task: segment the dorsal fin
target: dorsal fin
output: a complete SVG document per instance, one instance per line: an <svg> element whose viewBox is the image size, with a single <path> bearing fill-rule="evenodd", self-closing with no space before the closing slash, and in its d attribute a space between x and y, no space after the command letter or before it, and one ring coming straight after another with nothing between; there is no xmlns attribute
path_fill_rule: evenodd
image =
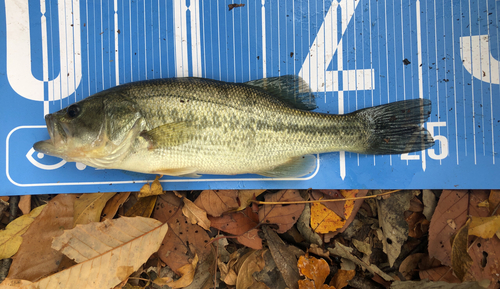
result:
<svg viewBox="0 0 500 289"><path fill-rule="evenodd" d="M311 91L308 84L300 77L295 75L285 75L287 76L273 77L250 81L245 83L247 85L260 88L294 108L305 110L312 110L317 108L314 95Z"/></svg>

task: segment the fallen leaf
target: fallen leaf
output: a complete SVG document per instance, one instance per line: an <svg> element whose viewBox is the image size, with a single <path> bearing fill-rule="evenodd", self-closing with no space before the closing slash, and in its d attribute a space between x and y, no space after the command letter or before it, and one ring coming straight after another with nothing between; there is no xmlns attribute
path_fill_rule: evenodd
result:
<svg viewBox="0 0 500 289"><path fill-rule="evenodd" d="M426 234L427 234L429 226L430 223L422 213L418 212L413 212L412 214L405 218L405 219L408 224L409 229L408 232L408 236L415 238L420 238Z"/></svg>
<svg viewBox="0 0 500 289"><path fill-rule="evenodd" d="M458 224L461 227L465 222L467 217L468 199L468 195L466 190L443 190L429 227L429 244L428 246L429 256L440 260L443 265L451 266L451 246L450 239L456 232L456 225L452 228L449 224L450 220L453 220L453 224Z"/></svg>
<svg viewBox="0 0 500 289"><path fill-rule="evenodd" d="M357 240L358 239L352 239L352 242L353 244L359 252L360 251L364 255L362 259L364 263L369 263L370 257L372 253L372 245L366 242Z"/></svg>
<svg viewBox="0 0 500 289"><path fill-rule="evenodd" d="M402 191L391 195L386 199L377 200L377 205L379 224L384 236L381 240L383 244L383 250L388 256L389 265L392 267L395 261L401 253L401 246L404 244L408 237L408 224L403 217L404 212L408 210L410 206L410 201L418 191Z"/></svg>
<svg viewBox="0 0 500 289"><path fill-rule="evenodd" d="M428 279L432 281L444 281L450 283L461 283L461 282L454 274L453 276L453 271L450 267L446 266L437 266L439 267L435 267L424 270L419 270L419 275L420 279Z"/></svg>
<svg viewBox="0 0 500 289"><path fill-rule="evenodd" d="M264 283L256 281L252 275L256 272L260 272L264 268L265 264L263 256L266 250L252 250L243 258L244 260L241 265L237 273L236 286L237 289L256 288L268 288Z"/></svg>
<svg viewBox="0 0 500 289"><path fill-rule="evenodd" d="M266 250L262 255L264 259L265 264L264 268L260 272L256 272L252 275L256 281L264 283L267 287L272 288L287 288L286 284L274 260L270 251Z"/></svg>
<svg viewBox="0 0 500 289"><path fill-rule="evenodd" d="M197 266L198 261L198 257L196 254L191 264L187 264L183 266L178 270L181 276L180 278L174 281L170 280L171 278L168 277L164 278L157 278L153 283L161 286L165 285L174 288L182 288L186 287L192 283L195 273Z"/></svg>
<svg viewBox="0 0 500 289"><path fill-rule="evenodd" d="M102 221L106 219L113 219L117 212L120 207L126 201L130 195L130 192L123 192L115 195L107 202L102 212L101 222Z"/></svg>
<svg viewBox="0 0 500 289"><path fill-rule="evenodd" d="M311 194L310 194L313 200L326 200L339 199L343 199L344 197L339 190L312 190ZM345 211L344 204L345 206L345 201L339 201L337 202L326 202L322 203L322 204L337 215L341 217L345 216Z"/></svg>
<svg viewBox="0 0 500 289"><path fill-rule="evenodd" d="M264 205L259 210L259 219L261 223L272 224L278 224L278 233L283 233L290 229L297 221L304 209L305 204L292 204L288 205ZM304 201L297 190L282 190L274 194L269 194L265 196L265 202L283 202Z"/></svg>
<svg viewBox="0 0 500 289"><path fill-rule="evenodd" d="M0 231L0 259L9 258L13 256L18 250L23 240L21 236L26 232L35 219L42 211L46 205L41 206L36 208L28 214L26 214L16 219L11 222L6 226L5 230Z"/></svg>
<svg viewBox="0 0 500 289"><path fill-rule="evenodd" d="M263 226L263 231L269 248L272 256L286 284L289 288L296 289L298 288L299 272L297 265L297 258L279 237L276 232L271 229L267 226Z"/></svg>
<svg viewBox="0 0 500 289"><path fill-rule="evenodd" d="M143 217L150 217L152 213L156 203L158 195L152 195L152 196L141 198L128 210L126 211L125 216L130 217L140 216Z"/></svg>
<svg viewBox="0 0 500 289"><path fill-rule="evenodd" d="M239 206L237 198L238 198L238 190L203 190L194 203L201 209L204 210L208 214L215 217L221 216L223 213L237 209Z"/></svg>
<svg viewBox="0 0 500 289"><path fill-rule="evenodd" d="M193 202L186 198L183 198L184 205L182 209L182 212L191 223L192 224L197 224L203 228L208 231L210 231L210 227L211 223L207 216L206 212L201 209L194 204Z"/></svg>
<svg viewBox="0 0 500 289"><path fill-rule="evenodd" d="M424 208L422 213L426 218L426 219L430 221L434 213L437 203L436 198L434 194L431 190L423 190L422 193L422 197Z"/></svg>
<svg viewBox="0 0 500 289"><path fill-rule="evenodd" d="M5 201L3 202L8 202L9 201L9 197L7 196L0 196L0 200Z"/></svg>
<svg viewBox="0 0 500 289"><path fill-rule="evenodd" d="M376 273L386 281L393 281L394 279L390 276L381 270L373 264L369 264L361 260L352 254L352 248L343 245L336 241L335 242L335 248L328 248L331 254L353 261L357 265L369 271L374 274Z"/></svg>
<svg viewBox="0 0 500 289"><path fill-rule="evenodd" d="M500 229L500 215L495 216L487 217L479 217L471 216L471 222L469 226L469 232L468 230L469 235L472 235L480 237L484 239L489 239L493 237Z"/></svg>
<svg viewBox="0 0 500 289"><path fill-rule="evenodd" d="M23 236L23 241L16 255L13 256L13 260L8 277L11 279L21 279L31 281L35 281L56 271L64 255L51 248L51 244L54 237L61 235L65 229L69 229L73 227L73 211L76 195L72 194L61 194L53 198L42 211L38 217L36 218Z"/></svg>
<svg viewBox="0 0 500 289"><path fill-rule="evenodd" d="M163 194L163 189L161 184L159 181L160 176L156 176L155 180L151 184L146 184L142 186L138 194L138 198L142 198L150 196L160 195Z"/></svg>
<svg viewBox="0 0 500 289"><path fill-rule="evenodd" d="M310 256L300 256L297 265L299 269L300 274L311 280L315 284L315 288L317 289L321 288L330 273L330 268L327 262L323 259L318 259L314 257ZM298 281L301 282L302 280Z"/></svg>
<svg viewBox="0 0 500 289"><path fill-rule="evenodd" d="M356 273L355 270L345 270L339 269L335 274L332 279L330 283L333 287L337 289L341 289L347 286L349 281L353 279Z"/></svg>
<svg viewBox="0 0 500 289"><path fill-rule="evenodd" d="M90 194L83 194L77 198L74 204L74 227L78 224L87 224L93 222L99 222L102 211L107 201L113 197L116 193L92 193Z"/></svg>
<svg viewBox="0 0 500 289"><path fill-rule="evenodd" d="M262 249L262 239L258 235L258 230L256 229L259 223L258 221L258 217L249 207L244 211L236 212L224 215L220 217L208 217L211 223L212 227L233 235L238 236L237 239L240 243L253 249Z"/></svg>
<svg viewBox="0 0 500 289"><path fill-rule="evenodd" d="M212 252L212 246L207 246L210 240L206 232L196 225L190 224L182 214L182 201L172 192L166 192L165 194L158 196L158 200L154 212L153 217L161 222L168 223L170 227L158 251L158 255L162 261L168 265L177 274L179 274L179 268L191 263L192 259L196 254L202 263L207 259Z"/></svg>
<svg viewBox="0 0 500 289"><path fill-rule="evenodd" d="M240 207L236 210L239 211L243 210L251 204L251 202L249 202L267 190L263 189L259 189L261 190L239 190L238 192L238 196L240 203Z"/></svg>
<svg viewBox="0 0 500 289"><path fill-rule="evenodd" d="M323 243L322 238L315 232L311 229L310 224L311 214L310 205L306 204L302 213L297 222L297 228L300 233L305 240L309 243L315 244L322 247Z"/></svg>
<svg viewBox="0 0 500 289"><path fill-rule="evenodd" d="M158 248L169 227L160 222L152 219L138 217L136 218L122 218L114 220L107 220L102 223L92 223L85 225L79 225L74 229L65 231L64 234L54 239L53 248L63 251L69 257L73 258L81 263L42 279L30 285L29 288L56 288L112 288L124 280L141 266Z"/></svg>
<svg viewBox="0 0 500 289"><path fill-rule="evenodd" d="M18 204L19 209L23 212L24 215L29 214L29 213L31 210L31 195L24 195L20 197L20 200Z"/></svg>
<svg viewBox="0 0 500 289"><path fill-rule="evenodd" d="M421 289L485 289L477 282L467 282L459 284L452 284L445 282L441 281L437 282L433 282L428 280L422 280L420 281L396 281L391 285L390 289L412 289L416 288Z"/></svg>
<svg viewBox="0 0 500 289"><path fill-rule="evenodd" d="M406 280L412 280L413 275L414 275L418 268L419 264L422 259L426 257L426 253L416 253L408 256L402 261L398 269L399 271L403 276Z"/></svg>

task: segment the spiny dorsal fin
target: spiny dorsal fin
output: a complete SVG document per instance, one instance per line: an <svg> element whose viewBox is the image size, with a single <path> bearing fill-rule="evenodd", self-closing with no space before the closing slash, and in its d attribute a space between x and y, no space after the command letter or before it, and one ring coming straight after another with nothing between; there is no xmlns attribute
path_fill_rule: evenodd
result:
<svg viewBox="0 0 500 289"><path fill-rule="evenodd" d="M185 143L190 140L195 131L194 127L188 122L180 122L176 123L168 123L150 130L141 132L140 135L150 143L148 149L155 149L163 147L169 147L181 145Z"/></svg>
<svg viewBox="0 0 500 289"><path fill-rule="evenodd" d="M314 95L310 90L309 86L301 77L293 75L285 75L287 76L273 77L260 79L247 82L244 84L260 88L294 108L305 110L312 110L317 108Z"/></svg>
<svg viewBox="0 0 500 289"><path fill-rule="evenodd" d="M315 170L316 166L316 157L313 155L306 155L304 156L296 157L292 158L287 162L271 169L266 171L257 172L257 174L269 177L280 178L286 178L299 177L310 174Z"/></svg>

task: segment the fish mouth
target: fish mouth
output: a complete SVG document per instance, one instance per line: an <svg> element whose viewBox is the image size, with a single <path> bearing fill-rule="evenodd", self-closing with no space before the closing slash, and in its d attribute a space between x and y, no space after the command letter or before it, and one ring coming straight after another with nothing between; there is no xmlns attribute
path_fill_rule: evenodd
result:
<svg viewBox="0 0 500 289"><path fill-rule="evenodd" d="M65 130L61 124L56 120L54 115L48 114L45 118L47 128L49 135L50 139L37 142L33 145L34 150L41 153L48 155L56 156L60 156L66 144L67 139Z"/></svg>

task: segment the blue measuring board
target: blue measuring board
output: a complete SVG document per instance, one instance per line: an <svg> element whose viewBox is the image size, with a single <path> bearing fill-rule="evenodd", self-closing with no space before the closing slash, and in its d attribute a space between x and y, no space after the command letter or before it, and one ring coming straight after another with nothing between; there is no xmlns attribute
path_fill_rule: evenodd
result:
<svg viewBox="0 0 500 289"><path fill-rule="evenodd" d="M316 171L306 177L289 179L274 179L253 175L220 176L205 175L197 179L164 176L161 180L165 189L186 190L202 189L355 188L399 189L446 188L473 189L499 188L500 112L500 17L499 2L492 0L457 0L441 1L419 0L250 1L130 0L0 0L0 85L1 89L0 164L0 194L25 194L137 190L155 176L115 170L100 170L37 153L31 148L34 142L49 138L43 116L95 93L120 84L147 79L196 76L232 82L242 82L267 77L294 74L303 76L317 96L318 111L337 114L405 99L424 98L432 100L432 114L425 126L435 138L437 145L425 151L402 155L374 156L340 152L319 155ZM230 9L229 4L245 4Z"/></svg>

